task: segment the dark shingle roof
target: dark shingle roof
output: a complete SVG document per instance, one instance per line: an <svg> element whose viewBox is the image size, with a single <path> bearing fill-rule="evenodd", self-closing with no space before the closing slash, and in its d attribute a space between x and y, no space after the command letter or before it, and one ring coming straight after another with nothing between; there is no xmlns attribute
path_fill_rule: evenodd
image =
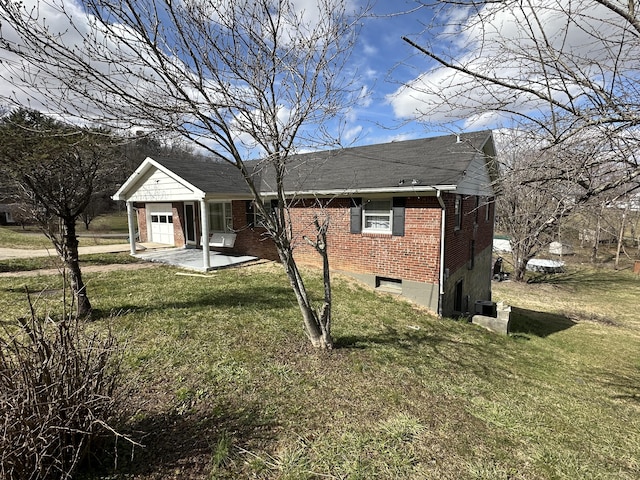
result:
<svg viewBox="0 0 640 480"><path fill-rule="evenodd" d="M460 181L472 160L482 152L482 148L491 136L490 130L470 133L404 141L295 155L288 160L285 187L288 192L336 192L375 189L392 189L397 187L402 179L407 186L415 179L423 186L455 185ZM155 160L203 191L221 193L249 193L247 188L237 169L231 164L206 161L184 161L160 158ZM246 162L247 167L255 171L256 181L263 193L275 191L273 169L267 164L263 166L257 161Z"/></svg>

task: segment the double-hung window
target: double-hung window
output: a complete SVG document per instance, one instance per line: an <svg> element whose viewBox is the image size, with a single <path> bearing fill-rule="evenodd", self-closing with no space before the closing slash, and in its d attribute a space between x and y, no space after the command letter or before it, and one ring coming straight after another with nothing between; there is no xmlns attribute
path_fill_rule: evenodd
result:
<svg viewBox="0 0 640 480"><path fill-rule="evenodd" d="M390 199L384 199L382 200L370 200L363 205L363 232L392 233L392 208Z"/></svg>
<svg viewBox="0 0 640 480"><path fill-rule="evenodd" d="M406 198L402 197L393 197L395 198L362 200L361 198L353 198L350 214L350 233L354 234L361 233L367 233L390 234L394 236L405 236L405 216Z"/></svg>
<svg viewBox="0 0 640 480"><path fill-rule="evenodd" d="M247 200L245 203L245 207L246 223L248 227L264 227L265 223L265 219L259 212L253 200ZM266 215L271 215L272 211L277 207L277 201L273 200L266 200L263 205L265 210Z"/></svg>
<svg viewBox="0 0 640 480"><path fill-rule="evenodd" d="M209 202L209 228L211 232L232 232L232 208L230 202Z"/></svg>

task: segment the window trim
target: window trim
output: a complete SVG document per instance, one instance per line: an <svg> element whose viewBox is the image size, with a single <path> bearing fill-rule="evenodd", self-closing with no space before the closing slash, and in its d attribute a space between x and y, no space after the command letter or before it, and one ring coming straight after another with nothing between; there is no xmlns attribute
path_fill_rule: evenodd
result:
<svg viewBox="0 0 640 480"><path fill-rule="evenodd" d="M258 227L262 228L266 228L264 224L264 220L262 216L259 211L255 207L255 200L245 200L245 211L246 223L247 227L252 228ZM277 207L277 200L274 208L274 201L272 200L270 201L265 201L264 205L267 215L270 215Z"/></svg>
<svg viewBox="0 0 640 480"><path fill-rule="evenodd" d="M362 205L362 233L392 234L393 230L393 199L389 197L387 198L374 198L365 200ZM388 218L388 228L367 227L367 217L373 217L375 216L380 217L384 216ZM367 206L374 202L386 202L388 205L388 210L377 210L371 211L371 209L367 215Z"/></svg>
<svg viewBox="0 0 640 480"><path fill-rule="evenodd" d="M492 202L490 197L485 197L485 221L487 224L490 220L491 206Z"/></svg>
<svg viewBox="0 0 640 480"><path fill-rule="evenodd" d="M454 201L454 217L455 221L454 230L461 230L462 226L462 212L463 202L462 195L456 193Z"/></svg>

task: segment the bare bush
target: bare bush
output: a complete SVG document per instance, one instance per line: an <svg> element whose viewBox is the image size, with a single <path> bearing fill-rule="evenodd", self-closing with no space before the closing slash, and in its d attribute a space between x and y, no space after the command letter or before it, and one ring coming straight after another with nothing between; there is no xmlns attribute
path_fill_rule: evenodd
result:
<svg viewBox="0 0 640 480"><path fill-rule="evenodd" d="M24 479L70 478L85 456L95 448L95 441L104 432L116 433L107 423L115 407L114 392L119 376L119 364L115 360L116 342L112 333L101 334L87 331L88 326L74 314L67 314L57 321L50 316L39 318L29 297L31 317L18 320L18 328L11 332L6 329L0 340L0 465L0 477L7 480Z"/></svg>

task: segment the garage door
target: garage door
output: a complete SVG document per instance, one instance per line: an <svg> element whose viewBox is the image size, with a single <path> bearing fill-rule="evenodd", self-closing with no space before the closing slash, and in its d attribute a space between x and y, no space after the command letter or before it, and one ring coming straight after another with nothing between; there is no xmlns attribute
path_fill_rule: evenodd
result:
<svg viewBox="0 0 640 480"><path fill-rule="evenodd" d="M150 241L158 243L173 245L174 241L173 216L171 204L153 204L148 206L150 218Z"/></svg>

